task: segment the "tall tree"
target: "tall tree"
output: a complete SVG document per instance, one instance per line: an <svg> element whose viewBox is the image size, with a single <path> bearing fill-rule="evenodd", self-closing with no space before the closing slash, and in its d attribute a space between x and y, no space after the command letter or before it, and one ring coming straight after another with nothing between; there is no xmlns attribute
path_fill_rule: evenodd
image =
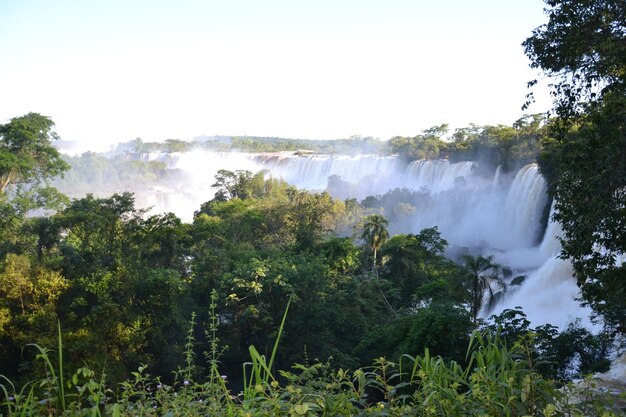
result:
<svg viewBox="0 0 626 417"><path fill-rule="evenodd" d="M384 266L382 273L383 278L387 279L392 286L394 292L388 297L398 303L397 308L411 308L422 299L416 299L418 289L422 289L427 293L434 285L441 284L446 281L444 292L451 292L453 285L448 278L458 272L458 267L452 262L445 258L444 253L447 243L440 235L436 227L422 230L418 235L410 234L393 236L382 247L380 251ZM442 293L434 294L430 293L428 298L431 300L445 297Z"/></svg>
<svg viewBox="0 0 626 417"><path fill-rule="evenodd" d="M478 314L480 310L484 305L486 300L489 307L493 304L495 293L498 288L504 288L504 284L501 277L501 270L500 266L493 262L493 256L484 257L480 256L475 257L465 254L462 258L463 263L467 271L469 288L471 295L471 299L470 312L473 322L476 323ZM487 300L484 299L487 294Z"/></svg>
<svg viewBox="0 0 626 417"><path fill-rule="evenodd" d="M375 214L365 218L361 235L361 238L365 241L373 256L372 270L376 270L377 264L377 259L378 251L387 240L390 237L387 229L388 224L388 220L381 215Z"/></svg>
<svg viewBox="0 0 626 417"><path fill-rule="evenodd" d="M38 209L60 209L67 201L67 197L48 185L48 181L69 168L51 142L59 137L53 131L54 123L48 118L35 113L30 113L24 116L14 118L4 125L0 125L0 253L21 251L17 247L26 244L26 234L20 232L21 228L29 222L27 215Z"/></svg>
<svg viewBox="0 0 626 417"><path fill-rule="evenodd" d="M607 95L623 95L626 88L626 4L620 0L544 0L548 7L545 11L549 18L549 22L533 30L532 36L525 40L523 44L526 54L531 60L531 67L541 69L557 82L552 84L555 109L559 116L567 118L586 113L590 104L601 101ZM530 85L537 83L533 80Z"/></svg>
<svg viewBox="0 0 626 417"><path fill-rule="evenodd" d="M52 146L52 141L59 138L53 129L54 123L51 119L36 113L29 114L11 119L9 123L0 126L0 192L4 192L9 185L45 181L69 169L69 165L63 161L57 149Z"/></svg>
<svg viewBox="0 0 626 417"><path fill-rule="evenodd" d="M572 259L576 275L584 300L603 316L606 322L616 325L620 332L626 333L626 268L620 258L626 251L626 212L624 205L626 191L626 3L622 0L546 0L549 22L535 29L523 45L532 67L541 69L555 80L553 84L554 109L559 118L551 127L552 139L544 141L544 151L540 162L556 200L556 213L554 218L561 223L564 232L562 256Z"/></svg>

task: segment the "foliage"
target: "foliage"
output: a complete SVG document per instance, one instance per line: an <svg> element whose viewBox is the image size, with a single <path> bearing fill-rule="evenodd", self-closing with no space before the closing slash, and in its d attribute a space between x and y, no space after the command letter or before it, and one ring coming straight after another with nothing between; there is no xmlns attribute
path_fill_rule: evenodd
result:
<svg viewBox="0 0 626 417"><path fill-rule="evenodd" d="M361 363L366 363L373 358L384 356L392 358L398 358L405 353L422 352L428 348L445 358L463 362L466 353L465 349L474 326L467 311L461 307L448 303L433 303L427 307L417 309L411 314L398 316L389 322L371 326L365 336L356 347L354 353L361 358Z"/></svg>
<svg viewBox="0 0 626 417"><path fill-rule="evenodd" d="M401 309L410 310L424 304L428 305L433 302L444 302L463 303L466 299L462 281L462 272L457 265L443 255L448 243L440 235L436 227L422 230L419 234L395 235L382 246L381 253L384 267L381 274L382 278L388 283L387 296L395 310Z"/></svg>
<svg viewBox="0 0 626 417"><path fill-rule="evenodd" d="M222 169L218 171L215 177L215 183L211 186L216 189L214 200L219 201L226 201L233 198L245 199L251 197L256 192L258 195L258 190L253 190L254 178L259 178L262 185L264 181L262 172L253 177L252 173L249 171L243 171L239 170L234 172Z"/></svg>
<svg viewBox="0 0 626 417"><path fill-rule="evenodd" d="M365 242L370 252L372 253L373 259L372 269L376 270L378 259L377 255L378 251L390 236L387 230L388 220L381 215L375 214L369 216L364 219L360 236Z"/></svg>
<svg viewBox="0 0 626 417"><path fill-rule="evenodd" d="M477 162L479 169L486 173L491 172L499 166L505 172L512 172L527 164L535 161L541 150L541 140L547 136L547 128L549 121L545 115L528 115L519 119L511 126L500 125L496 126L480 126L472 125L468 127L456 129L448 146L449 159L453 162L468 160Z"/></svg>
<svg viewBox="0 0 626 417"><path fill-rule="evenodd" d="M472 124L466 127L456 129L451 135L447 136L448 126L444 124L427 129L415 137L392 137L388 143L388 152L398 155L406 161L410 161L422 159L448 159L452 162L467 161L475 161L484 174L490 174L499 166L506 172L511 172L527 164L535 161L540 152L540 142L547 134L548 119L544 114L524 115L511 126L502 125L492 126L488 125L480 126Z"/></svg>
<svg viewBox="0 0 626 417"><path fill-rule="evenodd" d="M537 28L523 44L534 68L540 68L555 80L552 91L556 114L560 117L550 128L551 138L545 140L540 169L548 179L550 190L556 200L554 219L562 225L564 235L562 241L563 257L572 259L585 302L621 333L626 332L626 292L625 267L619 257L626 253L624 194L626 187L626 52L626 6L624 2L611 0L589 1L547 0L549 22Z"/></svg>
<svg viewBox="0 0 626 417"><path fill-rule="evenodd" d="M443 124L439 126L435 126L425 130L421 134L414 137L405 137L397 136L390 139L388 145L390 152L398 154L403 158L409 161L421 159L436 159L441 157L446 148L446 144L443 140L443 136L448 130L448 124Z"/></svg>
<svg viewBox="0 0 626 417"><path fill-rule="evenodd" d="M561 383L582 378L590 373L603 372L607 371L609 364L608 356L612 339L606 330L594 335L580 325L578 321L570 323L567 328L560 332L557 328L548 324L532 328L523 311L519 307L515 309L507 309L495 316L491 316L483 328L485 334L498 334L507 347L523 342L532 350L535 357L535 368L546 378L555 379Z"/></svg>
<svg viewBox="0 0 626 417"><path fill-rule="evenodd" d="M54 182L55 186L63 192L78 199L88 193L94 193L101 197L107 197L111 194L144 189L158 183L168 183L173 180L173 173L167 171L165 163L157 161L143 161L126 156L110 157L92 152L86 152L79 156L72 156L64 155L63 159L72 167L62 179L58 177Z"/></svg>
<svg viewBox="0 0 626 417"><path fill-rule="evenodd" d="M29 114L11 119L9 123L0 126L0 192L4 193L9 185L30 184L46 181L66 171L69 167L61 158L59 153L52 145L52 141L59 138L53 130L54 124L51 119L36 113Z"/></svg>
<svg viewBox="0 0 626 417"><path fill-rule="evenodd" d="M245 136L201 136L188 143L177 139L168 139L163 142L145 142L140 138L119 144L113 152L114 154L159 152L184 152L199 148L220 151L267 152L289 151L298 152L318 152L332 154L379 153L385 144L374 137L354 135L344 139L320 140L271 137Z"/></svg>
<svg viewBox="0 0 626 417"><path fill-rule="evenodd" d="M532 36L525 40L523 44L526 55L531 59L531 67L540 69L555 80L552 93L555 100L555 111L561 117L567 119L587 112L590 104L603 99L606 95L623 97L626 87L626 7L621 0L587 0L583 1L563 0L544 0L548 7L545 11L549 18L548 22L533 30ZM531 81L532 86L537 81Z"/></svg>
<svg viewBox="0 0 626 417"><path fill-rule="evenodd" d="M0 254L23 250L23 246L28 244L21 236L21 229L28 226L28 217L40 211L61 209L68 199L49 184L55 176L63 174L69 168L51 142L59 138L53 130L54 124L51 119L36 113L30 113L23 116L14 118L4 125L0 125Z"/></svg>
<svg viewBox="0 0 626 417"><path fill-rule="evenodd" d="M612 405L613 398L593 395L590 388L583 388L576 392L577 397L589 400L576 403L567 401L570 391L558 391L552 381L543 378L535 370L533 352L521 343L507 349L497 337L483 337L475 333L469 341L467 366L432 355L427 348L423 355L403 355L398 364L379 357L372 366L351 372L342 369L331 371L327 364L295 365L292 372L281 372L286 384L281 385L270 368L252 345L253 371L258 371L260 379L237 395L231 395L222 377L202 382L184 379L169 385L148 374L143 365L127 380L122 382L119 390L112 390L88 368L80 367L67 381L67 391L63 377L63 345L59 330L58 359L55 364L49 350L35 345L40 360L49 374L18 389L9 378L1 376L0 395L6 416L38 415L59 416L82 415L115 417L137 415L147 416L178 415L274 416L325 415L348 416L398 416L421 415L429 416L502 415L535 415L539 416L594 415L617 416L625 414ZM263 372L269 380L262 379Z"/></svg>
<svg viewBox="0 0 626 417"><path fill-rule="evenodd" d="M469 291L471 295L470 313L475 324L477 321L477 317L480 311L485 305L485 295L487 295L487 307L490 308L494 302L498 289L505 290L505 285L501 276L502 272L501 267L493 262L493 256L484 257L479 255L475 257L468 255L462 255L462 261L467 271Z"/></svg>

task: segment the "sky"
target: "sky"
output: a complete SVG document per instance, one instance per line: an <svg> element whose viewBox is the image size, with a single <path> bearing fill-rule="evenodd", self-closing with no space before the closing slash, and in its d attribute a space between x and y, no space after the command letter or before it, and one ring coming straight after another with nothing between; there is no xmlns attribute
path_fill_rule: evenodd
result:
<svg viewBox="0 0 626 417"><path fill-rule="evenodd" d="M61 138L95 148L140 137L145 141L161 141L169 138L188 139L201 135L247 135L318 139L346 138L353 135L372 136L385 140L397 135L412 136L429 127L447 123L453 128L476 124L511 124L525 113L520 109L528 92L525 83L540 76L524 55L521 44L534 28L546 22L542 0L221 0L107 0L0 0L0 123L32 111L51 117ZM551 107L544 81L534 90L538 100L526 113L540 113Z"/></svg>

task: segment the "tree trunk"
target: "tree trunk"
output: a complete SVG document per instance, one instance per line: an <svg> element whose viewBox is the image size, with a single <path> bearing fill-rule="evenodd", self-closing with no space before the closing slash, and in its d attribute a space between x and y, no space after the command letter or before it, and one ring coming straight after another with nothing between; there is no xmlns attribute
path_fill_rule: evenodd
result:
<svg viewBox="0 0 626 417"><path fill-rule="evenodd" d="M12 177L11 172L10 172L5 176L7 177L3 179L1 189L0 187L0 192L4 192L5 190L5 189L11 181Z"/></svg>

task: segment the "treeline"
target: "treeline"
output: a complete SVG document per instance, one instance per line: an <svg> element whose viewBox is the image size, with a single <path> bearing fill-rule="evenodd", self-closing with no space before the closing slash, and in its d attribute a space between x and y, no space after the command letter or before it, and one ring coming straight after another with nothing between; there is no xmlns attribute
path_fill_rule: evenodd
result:
<svg viewBox="0 0 626 417"><path fill-rule="evenodd" d="M383 141L370 137L353 136L347 139L325 140L309 140L268 137L234 136L211 137L191 142L169 139L162 143L152 142L144 142L139 138L119 145L111 154L162 152L184 152L194 149L205 149L218 151L269 152L289 151L294 152L311 152L329 154L366 154L397 155L408 162L421 159L448 159L453 162L464 161L476 161L483 170L491 172L500 165L504 171L513 171L528 163L536 161L541 151L541 144L548 136L548 127L552 122L544 115L524 116L511 126L502 125L492 126L471 125L464 128L457 128L452 133L446 124L430 128L413 137L396 136L387 141Z"/></svg>
<svg viewBox="0 0 626 417"><path fill-rule="evenodd" d="M110 154L114 155L122 153L179 152L185 152L194 149L202 149L214 151L227 151L256 152L304 151L333 154L382 153L385 147L384 143L372 137L355 135L348 138L330 140L300 139L272 137L242 136L203 136L190 141L185 141L178 139L168 139L163 142L145 142L140 138L119 144Z"/></svg>
<svg viewBox="0 0 626 417"><path fill-rule="evenodd" d="M443 125L432 127L413 137L392 137L388 144L388 151L398 155L408 161L423 159L433 159L446 158L452 162L467 161L477 161L480 169L486 172L492 172L499 166L506 172L514 171L529 163L536 161L541 151L541 144L548 136L550 121L545 115L524 116L511 126L502 125L492 126L482 126L472 125L468 127L456 129L452 134L448 136L449 130L448 125Z"/></svg>

